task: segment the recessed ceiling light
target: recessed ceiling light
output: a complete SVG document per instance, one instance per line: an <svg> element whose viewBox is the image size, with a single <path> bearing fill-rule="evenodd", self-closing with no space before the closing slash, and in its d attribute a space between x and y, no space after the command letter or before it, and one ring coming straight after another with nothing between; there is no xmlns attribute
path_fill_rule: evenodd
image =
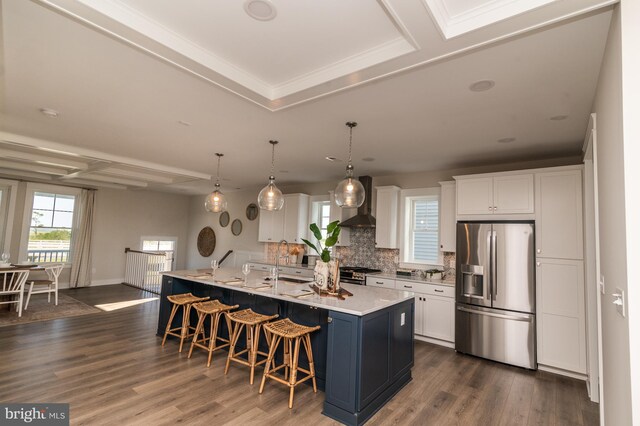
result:
<svg viewBox="0 0 640 426"><path fill-rule="evenodd" d="M277 14L275 7L269 0L246 0L244 3L244 9L247 14L251 17L257 20L263 21L267 21L271 20L275 18Z"/></svg>
<svg viewBox="0 0 640 426"><path fill-rule="evenodd" d="M361 159L363 160L361 161L367 162L371 162L375 161L375 158L371 157L366 157Z"/></svg>
<svg viewBox="0 0 640 426"><path fill-rule="evenodd" d="M550 120L555 121L561 121L566 119L570 116L566 115L558 115L550 117Z"/></svg>
<svg viewBox="0 0 640 426"><path fill-rule="evenodd" d="M491 89L495 86L495 82L491 80L480 80L470 85L469 88L471 91L478 92L486 91Z"/></svg>
<svg viewBox="0 0 640 426"><path fill-rule="evenodd" d="M44 115L50 118L58 118L59 114L58 111L48 108L40 108L39 111Z"/></svg>
<svg viewBox="0 0 640 426"><path fill-rule="evenodd" d="M179 120L178 123L184 126L190 126L193 125L189 122L183 120Z"/></svg>
<svg viewBox="0 0 640 426"><path fill-rule="evenodd" d="M514 137L508 137L506 138L502 138L497 140L498 143L510 143L516 141L516 138Z"/></svg>

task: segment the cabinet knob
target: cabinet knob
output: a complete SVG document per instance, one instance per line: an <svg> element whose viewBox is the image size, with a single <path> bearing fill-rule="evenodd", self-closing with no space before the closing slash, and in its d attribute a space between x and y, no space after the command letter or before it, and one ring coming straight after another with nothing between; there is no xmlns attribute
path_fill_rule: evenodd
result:
<svg viewBox="0 0 640 426"><path fill-rule="evenodd" d="M541 265L541 263L540 262L536 262L536 266L540 267Z"/></svg>
<svg viewBox="0 0 640 426"><path fill-rule="evenodd" d="M488 211L490 211L494 210L493 209L492 205L491 207L490 205L488 209L490 210Z"/></svg>
<svg viewBox="0 0 640 426"><path fill-rule="evenodd" d="M541 254L542 250L539 248L535 251L539 254Z"/></svg>
<svg viewBox="0 0 640 426"><path fill-rule="evenodd" d="M496 211L497 210L497 206L493 206L493 210Z"/></svg>

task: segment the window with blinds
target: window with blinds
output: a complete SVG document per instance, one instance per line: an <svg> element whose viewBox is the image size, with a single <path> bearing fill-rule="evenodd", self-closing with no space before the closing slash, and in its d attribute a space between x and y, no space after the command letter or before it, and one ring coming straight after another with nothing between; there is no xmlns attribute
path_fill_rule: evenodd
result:
<svg viewBox="0 0 640 426"><path fill-rule="evenodd" d="M425 196L411 199L411 211L409 235L410 240L408 261L414 263L436 263L439 258L439 247L438 243L439 239L439 196Z"/></svg>

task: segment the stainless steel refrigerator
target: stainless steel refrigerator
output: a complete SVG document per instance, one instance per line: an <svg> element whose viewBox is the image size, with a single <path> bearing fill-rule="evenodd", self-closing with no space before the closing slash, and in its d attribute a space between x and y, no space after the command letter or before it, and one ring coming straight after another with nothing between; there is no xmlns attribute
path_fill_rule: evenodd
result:
<svg viewBox="0 0 640 426"><path fill-rule="evenodd" d="M536 354L535 308L534 222L457 222L455 346L456 351L531 369L537 369Z"/></svg>

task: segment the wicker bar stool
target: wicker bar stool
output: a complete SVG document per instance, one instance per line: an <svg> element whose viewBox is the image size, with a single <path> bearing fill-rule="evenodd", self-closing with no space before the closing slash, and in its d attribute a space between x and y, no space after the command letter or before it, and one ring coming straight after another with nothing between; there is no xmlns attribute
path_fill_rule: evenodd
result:
<svg viewBox="0 0 640 426"><path fill-rule="evenodd" d="M184 340L194 335L194 333L190 333L190 329L195 331L195 328L190 326L189 319L190 309L193 303L205 301L209 299L209 297L197 297L190 293L186 293L182 294L170 295L166 298L173 304L171 312L166 328L162 343L162 346L164 346L167 336L172 335L180 338L180 345L179 352L183 351L182 350ZM181 327L171 328L172 322L176 313L181 305L183 309L183 315ZM179 329L180 333L176 333Z"/></svg>
<svg viewBox="0 0 640 426"><path fill-rule="evenodd" d="M230 339L226 339L218 336L218 330L220 319L223 315L226 321L230 337L231 335L231 322L228 317L227 313L233 309L237 309L240 305L226 305L217 300L210 300L205 302L193 303L192 308L196 310L198 314L198 321L189 352L188 357L190 359L195 346L199 347L208 351L208 356L207 367L211 366L211 361L213 352L230 345ZM209 337L206 337L204 329L205 329L204 323L207 316L210 316L210 330ZM224 343L220 345L216 344L219 341ZM197 339L201 333L202 339Z"/></svg>
<svg viewBox="0 0 640 426"><path fill-rule="evenodd" d="M312 380L314 392L317 392L315 373L312 351L310 335L313 331L320 329L320 325L312 327L297 324L286 318L265 325L264 329L272 336L270 342L270 348L263 375L259 392L262 394L267 378L269 378L286 385L290 388L289 405L290 410L293 405L294 392L295 386L309 379ZM276 367L274 357L278 344L284 339L284 360L282 365ZM309 370L304 369L299 367L298 362L301 342L302 342L306 353L309 364ZM284 379L273 374L282 368L286 369ZM297 374L299 370L307 374L305 377L298 379Z"/></svg>
<svg viewBox="0 0 640 426"><path fill-rule="evenodd" d="M227 315L233 324L233 331L231 337L230 347L225 368L225 375L227 374L231 360L241 364L249 366L251 370L250 379L250 384L254 384L254 377L255 367L266 362L267 353L262 352L258 350L260 331L263 325L269 321L278 317L278 314L270 315L263 315L255 312L250 309L246 309L229 313ZM246 328L246 349L236 352L235 348L243 328ZM257 361L257 355L265 356L265 360ZM247 352L247 360L239 357ZM269 341L270 336L265 333L265 338Z"/></svg>

